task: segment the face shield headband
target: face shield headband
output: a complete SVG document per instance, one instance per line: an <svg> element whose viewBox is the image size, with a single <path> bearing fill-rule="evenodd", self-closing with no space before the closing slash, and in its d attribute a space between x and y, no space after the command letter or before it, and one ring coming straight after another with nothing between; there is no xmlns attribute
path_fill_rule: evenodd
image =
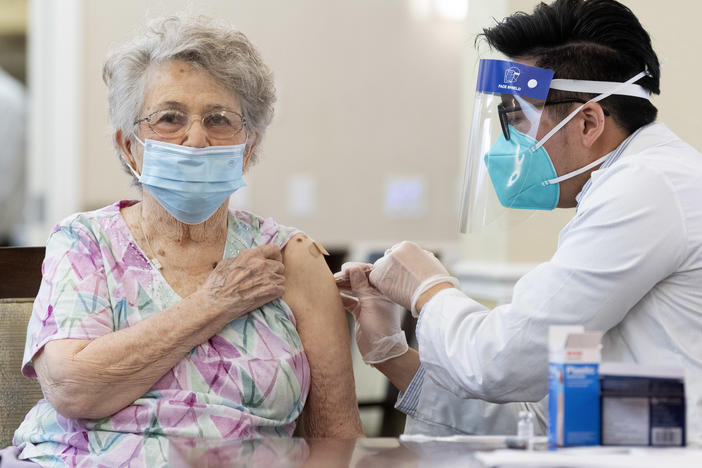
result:
<svg viewBox="0 0 702 468"><path fill-rule="evenodd" d="M481 60L478 81L462 201L460 229L464 233L469 225L471 231L479 230L498 219L506 217L507 208L538 210L555 209L559 198L559 182L572 178L602 163L608 155L601 157L584 167L558 177L550 158L543 145L581 111L586 104L600 101L614 94L649 99L651 92L634 83L648 73L641 72L625 82L609 82L563 79L552 79L553 71L514 62L495 60ZM537 141L537 133L544 108L549 105L579 101L579 106ZM567 99L547 102L546 98L550 89L584 93L600 93L590 100Z"/></svg>

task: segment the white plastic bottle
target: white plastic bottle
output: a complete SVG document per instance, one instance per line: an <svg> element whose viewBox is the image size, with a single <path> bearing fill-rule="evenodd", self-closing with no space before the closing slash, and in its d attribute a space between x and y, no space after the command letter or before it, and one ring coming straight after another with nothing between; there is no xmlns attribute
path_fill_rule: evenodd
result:
<svg viewBox="0 0 702 468"><path fill-rule="evenodd" d="M521 445L528 450L533 450L534 438L534 433L533 414L529 411L520 411L517 432L517 437Z"/></svg>

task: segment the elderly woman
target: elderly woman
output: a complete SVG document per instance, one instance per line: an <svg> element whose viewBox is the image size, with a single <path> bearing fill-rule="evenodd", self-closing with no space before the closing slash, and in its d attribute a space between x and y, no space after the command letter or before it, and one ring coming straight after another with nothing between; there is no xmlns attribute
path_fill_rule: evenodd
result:
<svg viewBox="0 0 702 468"><path fill-rule="evenodd" d="M257 158L257 148L272 117L275 96L271 74L245 35L202 19L172 17L154 21L144 35L109 55L103 70L115 143L122 161L144 190L141 201L122 201L96 211L72 215L57 225L49 237L41 287L30 320L22 372L29 377L38 377L46 399L39 401L16 432L13 444L21 450L20 457L47 466L156 466L166 437L195 438L249 438L292 435L300 417L306 436L350 438L361 435L350 357L348 333L343 308L331 274L324 261L322 247L298 231L246 212L228 210L229 196L243 184L242 177Z"/></svg>

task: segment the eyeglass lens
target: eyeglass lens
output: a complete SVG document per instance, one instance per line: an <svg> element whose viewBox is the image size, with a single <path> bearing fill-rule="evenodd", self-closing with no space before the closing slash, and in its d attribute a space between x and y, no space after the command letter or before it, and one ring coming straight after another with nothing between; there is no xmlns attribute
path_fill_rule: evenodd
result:
<svg viewBox="0 0 702 468"><path fill-rule="evenodd" d="M142 119L154 133L164 137L174 137L181 136L187 132L192 124L195 116L178 110L170 109L157 111ZM224 110L209 112L201 116L200 121L203 128L210 137L215 138L229 138L238 134L243 129L245 122L242 116L235 112Z"/></svg>

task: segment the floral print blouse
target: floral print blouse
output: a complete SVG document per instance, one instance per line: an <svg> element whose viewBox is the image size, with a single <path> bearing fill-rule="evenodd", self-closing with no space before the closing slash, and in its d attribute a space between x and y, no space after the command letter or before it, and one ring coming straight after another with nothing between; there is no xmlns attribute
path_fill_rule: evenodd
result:
<svg viewBox="0 0 702 468"><path fill-rule="evenodd" d="M20 457L50 467L77 466L162 466L167 464L163 451L163 437L203 439L248 439L266 436L291 436L308 394L310 382L309 368L290 308L281 300L275 300L228 324L223 330L195 348L135 402L109 417L97 420L70 420L58 414L46 399L40 400L17 430L13 441L21 450ZM48 341L67 338L90 340L135 324L177 303L181 299L135 242L120 212L120 208L131 205L135 201L121 201L103 209L71 216L55 227L47 243L42 282L29 323L22 372L26 377L37 377L31 360ZM241 250L272 243L284 246L297 231L244 211L230 211L224 257L235 257Z"/></svg>

